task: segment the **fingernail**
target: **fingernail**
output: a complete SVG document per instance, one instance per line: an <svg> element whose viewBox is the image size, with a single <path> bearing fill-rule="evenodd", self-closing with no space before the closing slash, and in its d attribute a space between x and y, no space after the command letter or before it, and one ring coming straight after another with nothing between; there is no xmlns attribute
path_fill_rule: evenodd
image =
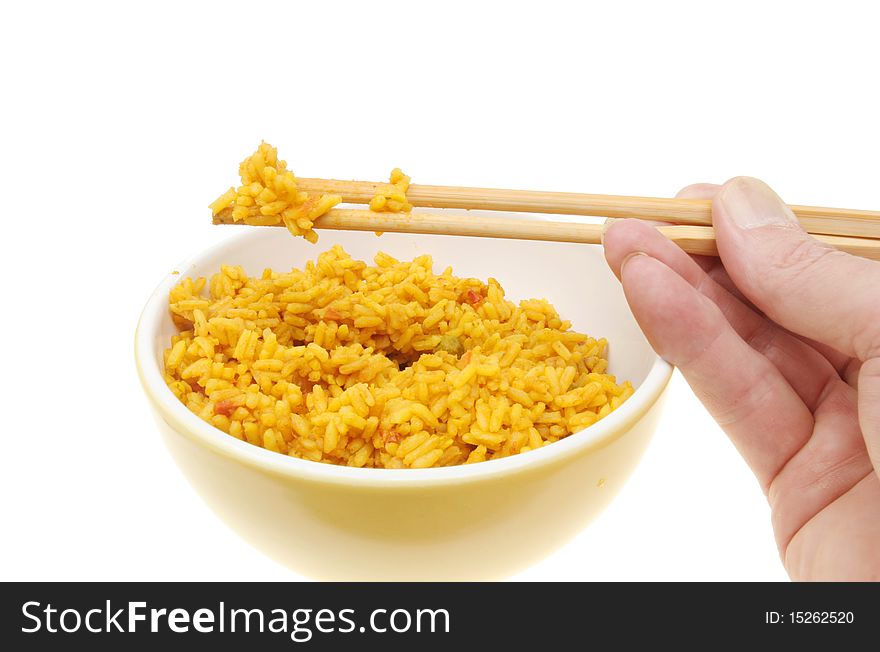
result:
<svg viewBox="0 0 880 652"><path fill-rule="evenodd" d="M732 221L741 228L748 229L766 226L794 227L798 226L798 222L792 211L768 185L758 179L747 177L738 177L725 184L716 198Z"/></svg>
<svg viewBox="0 0 880 652"><path fill-rule="evenodd" d="M624 269L627 263L634 258L638 256L646 256L645 252L636 251L629 254L625 257L621 263L620 268L620 276L622 277Z"/></svg>

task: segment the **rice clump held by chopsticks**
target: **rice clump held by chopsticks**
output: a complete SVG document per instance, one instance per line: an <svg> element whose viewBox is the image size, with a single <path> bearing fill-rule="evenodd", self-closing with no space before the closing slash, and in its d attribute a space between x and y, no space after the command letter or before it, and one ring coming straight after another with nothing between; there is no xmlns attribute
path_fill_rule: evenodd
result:
<svg viewBox="0 0 880 652"><path fill-rule="evenodd" d="M429 255L404 263L380 252L372 266L352 258L338 245L318 256L317 261L283 274L267 270L259 277L248 277L241 267L223 266L210 280L186 278L170 292L170 310L180 330L165 353L165 378L172 391L192 412L232 436L279 453L314 461L359 467L418 468L472 463L526 452L555 442L604 418L634 393L631 384L606 373L605 342L573 331L546 300L507 301L499 282L455 277L450 269L435 275Z"/></svg>
<svg viewBox="0 0 880 652"><path fill-rule="evenodd" d="M369 203L370 210L377 212L388 212L395 213L412 211L413 206L409 202L406 196L410 184L411 178L403 173L400 168L394 168L390 175L389 183L378 185L374 195Z"/></svg>
<svg viewBox="0 0 880 652"><path fill-rule="evenodd" d="M277 158L277 149L263 142L254 153L241 163L239 169L241 184L238 188L231 188L209 205L214 216L230 211L233 221L255 226L272 226L284 224L293 235L300 235L314 244L319 237L312 227L315 219L328 211L343 199L338 195L310 193L298 190L295 176L287 169L285 161Z"/></svg>

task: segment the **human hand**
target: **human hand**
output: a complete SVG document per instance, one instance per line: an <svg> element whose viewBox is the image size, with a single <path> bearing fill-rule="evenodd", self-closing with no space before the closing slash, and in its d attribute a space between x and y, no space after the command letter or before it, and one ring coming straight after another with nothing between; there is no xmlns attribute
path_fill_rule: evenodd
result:
<svg viewBox="0 0 880 652"><path fill-rule="evenodd" d="M606 260L621 281L631 309L655 351L679 369L701 401L732 440L757 477L770 503L777 544L788 575L797 580L880 580L880 263L850 256L819 243L802 230L790 210L768 186L756 179L737 177L720 186L701 184L684 189L678 196L710 199L720 258L690 257L647 224L636 220L619 220L609 226L604 239Z"/></svg>

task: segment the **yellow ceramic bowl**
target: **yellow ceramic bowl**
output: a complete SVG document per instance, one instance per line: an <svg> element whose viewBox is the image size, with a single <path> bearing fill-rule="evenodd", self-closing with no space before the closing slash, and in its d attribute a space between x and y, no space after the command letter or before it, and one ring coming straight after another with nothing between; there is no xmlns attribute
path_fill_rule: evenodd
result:
<svg viewBox="0 0 880 652"><path fill-rule="evenodd" d="M135 344L138 372L168 449L197 492L228 525L258 549L300 573L321 579L436 580L497 578L509 575L544 557L576 534L610 502L641 457L658 418L661 398L672 369L650 349L627 307L621 290L605 263L599 246L391 234L379 238L366 234L322 232L318 247L292 237L283 229L243 229L228 241L201 254L179 267L180 275L168 275L147 302L138 325ZM610 372L632 381L637 391L623 406L593 426L539 450L473 465L419 470L361 469L322 464L288 457L242 442L209 425L187 410L163 383L162 358L174 329L167 306L168 290L184 276L210 276L224 263L241 264L252 275L268 267L288 271L337 243L357 258L370 260L379 249L404 260L429 252L440 269L451 264L457 276L496 277L512 300L546 297L576 329L609 339Z"/></svg>

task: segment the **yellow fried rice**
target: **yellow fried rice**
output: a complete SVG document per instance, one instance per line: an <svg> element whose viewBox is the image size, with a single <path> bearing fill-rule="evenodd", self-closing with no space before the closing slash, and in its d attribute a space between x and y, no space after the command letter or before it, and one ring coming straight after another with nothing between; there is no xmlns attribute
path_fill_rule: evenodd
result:
<svg viewBox="0 0 880 652"><path fill-rule="evenodd" d="M214 216L230 210L233 221L255 226L268 226L285 225L293 235L300 235L314 244L319 237L312 227L314 220L341 202L342 198L338 195L310 193L298 189L296 179L284 160L278 159L277 149L263 141L254 153L240 163L239 172L241 184L238 188L232 187L209 205Z"/></svg>
<svg viewBox="0 0 880 652"><path fill-rule="evenodd" d="M395 213L411 211L413 207L409 202L406 195L410 184L411 178L403 173L400 168L394 168L390 174L389 184L380 184L377 188L375 194L369 203L370 210L377 212L390 212Z"/></svg>
<svg viewBox="0 0 880 652"><path fill-rule="evenodd" d="M301 268L282 273L267 270L259 277L248 277L241 267L223 266L210 280L186 278L170 292L170 310L180 330L165 353L165 378L172 391L193 412L229 435L279 453L314 461L359 467L420 468L472 463L530 451L559 440L602 419L632 394L632 385L606 373L606 341L575 332L547 301L538 298L511 303L497 281L454 277L451 268L435 275L430 255L403 262L379 252L373 266L352 258L337 245Z"/></svg>

